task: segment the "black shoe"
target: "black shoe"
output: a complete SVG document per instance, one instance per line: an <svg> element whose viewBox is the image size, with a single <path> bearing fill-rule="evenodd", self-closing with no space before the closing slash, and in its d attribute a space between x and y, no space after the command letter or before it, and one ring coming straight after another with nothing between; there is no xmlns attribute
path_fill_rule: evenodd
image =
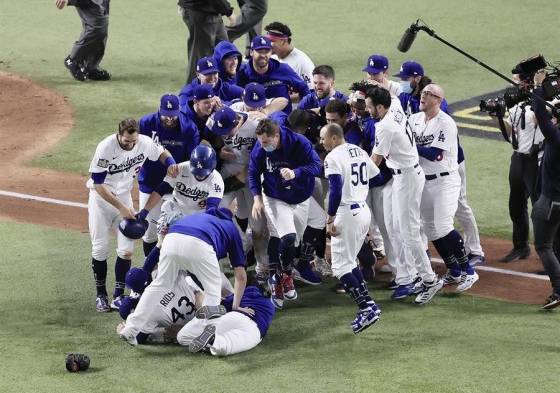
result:
<svg viewBox="0 0 560 393"><path fill-rule="evenodd" d="M344 290L344 285L340 282L338 283L337 283L334 289L334 292L337 294L345 294L346 292L345 288Z"/></svg>
<svg viewBox="0 0 560 393"><path fill-rule="evenodd" d="M98 68L93 70L88 71L87 76L90 80L99 81L107 81L111 79L111 76L109 72L103 69Z"/></svg>
<svg viewBox="0 0 560 393"><path fill-rule="evenodd" d="M501 259L500 258L500 262L504 262L507 263L523 259L527 259L530 255L531 252L529 247L525 248L517 249L516 248L512 249L506 256Z"/></svg>
<svg viewBox="0 0 560 393"><path fill-rule="evenodd" d="M542 307L542 308L546 310L550 310L559 306L560 306L560 295L554 293L550 296L549 296Z"/></svg>
<svg viewBox="0 0 560 393"><path fill-rule="evenodd" d="M79 64L68 56L64 61L65 66L70 72L74 79L82 82L87 80L87 76L86 74L82 69Z"/></svg>

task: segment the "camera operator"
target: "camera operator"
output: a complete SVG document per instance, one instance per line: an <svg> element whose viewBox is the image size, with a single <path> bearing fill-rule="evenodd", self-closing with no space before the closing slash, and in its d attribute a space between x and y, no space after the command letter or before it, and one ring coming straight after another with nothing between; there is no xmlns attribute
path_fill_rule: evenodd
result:
<svg viewBox="0 0 560 393"><path fill-rule="evenodd" d="M511 158L509 176L510 193L509 198L509 212L513 225L512 237L513 249L499 261L507 263L530 257L529 236L528 198L530 197L533 206L536 202L538 196L536 185L538 174L538 156L542 146L543 136L539 128L534 114L527 99L509 108L499 128L505 127L505 131L511 142L514 150ZM527 90L531 89L532 75L516 74L517 68L513 68L513 80L519 81L520 85Z"/></svg>
<svg viewBox="0 0 560 393"><path fill-rule="evenodd" d="M547 76L542 69L536 73L534 77L535 90L533 94L542 98L533 100L533 108L538 124L544 135L544 155L542 161L540 174L541 194L533 208L532 216L535 240L535 248L551 281L553 292L543 305L543 309L551 309L560 305L560 264L557 256L553 251L553 241L558 242L558 237L560 225L560 131L558 127L558 117L552 119L545 106L543 90L541 85Z"/></svg>

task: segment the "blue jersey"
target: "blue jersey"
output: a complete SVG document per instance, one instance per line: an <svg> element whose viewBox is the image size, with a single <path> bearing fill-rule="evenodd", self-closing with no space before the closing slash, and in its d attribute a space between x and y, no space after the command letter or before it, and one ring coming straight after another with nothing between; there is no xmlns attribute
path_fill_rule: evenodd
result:
<svg viewBox="0 0 560 393"><path fill-rule="evenodd" d="M257 73L253 67L252 60L242 65L236 77L236 84L244 88L248 83L255 82L262 84L265 88L266 98L285 97L290 103L290 90L292 89L299 93L301 99L309 93L309 89L306 83L288 64L281 63L274 59L270 59L267 72L263 74ZM293 107L289 103L283 111L289 114Z"/></svg>
<svg viewBox="0 0 560 393"><path fill-rule="evenodd" d="M245 266L246 261L243 249L242 239L238 230L233 221L219 218L214 215L205 213L197 213L183 217L174 224L170 226L168 233L177 233L194 237L199 239L212 246L214 249L218 260L229 256L232 267Z"/></svg>
<svg viewBox="0 0 560 393"><path fill-rule="evenodd" d="M261 339L265 336L275 313L275 308L267 297L264 297L258 288L253 286L248 286L245 290L240 303L240 307L247 307L252 309L256 312L254 316L247 316L250 318L256 323L261 334ZM233 299L233 294L223 299L222 304L226 307L227 311L232 311Z"/></svg>
<svg viewBox="0 0 560 393"><path fill-rule="evenodd" d="M362 148L371 156L373 148L375 145L375 125L378 121L376 119L369 117L364 121L363 126L363 133ZM381 186L385 184L392 178L392 174L389 168L386 165L384 160L379 166L380 172L370 183L370 187L376 187Z"/></svg>
<svg viewBox="0 0 560 393"><path fill-rule="evenodd" d="M231 101L242 98L243 89L236 85L225 82L219 79L213 89L214 95L219 97L224 104L224 105L229 106ZM191 82L183 87L178 95L180 107L185 107L188 101L193 99L194 90L196 86L200 85L200 80L195 77Z"/></svg>
<svg viewBox="0 0 560 393"><path fill-rule="evenodd" d="M321 160L306 137L296 133L281 125L280 130L280 148L270 152L266 152L258 140L251 153L249 165L249 187L253 195L260 195L263 190L267 196L284 201L289 204L297 204L306 200L312 195L315 183L314 178L321 176ZM295 178L287 181L283 179L280 173L280 168L289 168L295 171ZM261 174L265 175L261 185Z"/></svg>
<svg viewBox="0 0 560 393"><path fill-rule="evenodd" d="M353 144L357 146L361 146L363 138L362 128L359 127L358 123L351 120L349 120L343 128L344 133L344 137L347 142Z"/></svg>
<svg viewBox="0 0 560 393"><path fill-rule="evenodd" d="M235 83L235 76L231 76L225 71L223 63L224 58L234 55L238 57L237 72L242 64L242 56L235 45L228 41L221 41L215 46L213 56L218 66L220 79L226 82Z"/></svg>
<svg viewBox="0 0 560 393"><path fill-rule="evenodd" d="M335 99L342 100L340 101L347 102L349 97L338 91L335 91L335 94L331 97L327 97L320 99L317 96L314 90L313 90L301 100L298 105L298 109L304 110L318 108L323 108L327 105L330 100Z"/></svg>
<svg viewBox="0 0 560 393"><path fill-rule="evenodd" d="M161 122L159 112L155 112L144 116L139 121L140 134L147 135L156 143L161 145L170 152L177 163L188 160L192 151L200 142L200 138L199 133L195 125L184 116L180 114L177 128L166 128ZM163 164L158 161L152 161L146 160L140 170L138 176L139 188L142 193L151 193L163 180L166 174L167 170Z"/></svg>

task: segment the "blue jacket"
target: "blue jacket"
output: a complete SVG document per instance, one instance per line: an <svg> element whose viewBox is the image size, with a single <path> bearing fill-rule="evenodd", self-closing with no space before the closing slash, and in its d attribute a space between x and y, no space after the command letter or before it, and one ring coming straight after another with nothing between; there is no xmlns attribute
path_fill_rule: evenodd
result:
<svg viewBox="0 0 560 393"><path fill-rule="evenodd" d="M235 75L233 77L226 73L223 64L223 59L233 54L237 55L238 59L237 72L240 68L242 63L242 56L235 45L228 41L221 41L215 46L213 56L215 60L218 65L220 79L227 82L235 83Z"/></svg>
<svg viewBox="0 0 560 393"><path fill-rule="evenodd" d="M313 177L319 177L321 173L321 160L306 137L296 133L285 127L280 127L280 135L281 147L270 153L266 152L258 140L251 153L249 165L249 187L253 195L261 195L262 191L268 196L285 202L289 204L297 204L306 200L312 195L315 182ZM295 178L288 181L284 180L280 173L280 168L289 168L295 171ZM265 175L261 185L261 174Z"/></svg>
<svg viewBox="0 0 560 393"><path fill-rule="evenodd" d="M343 127L344 135L346 142L353 144L357 146L361 146L364 136L362 130L359 126L357 122L349 120L345 126Z"/></svg>
<svg viewBox="0 0 560 393"><path fill-rule="evenodd" d="M298 109L304 110L318 108L324 108L328 103L332 99L337 99L347 103L348 98L349 97L338 91L336 91L333 97L328 97L321 99L318 98L314 90L310 90L312 91L307 95L300 101L298 105Z"/></svg>
<svg viewBox="0 0 560 393"><path fill-rule="evenodd" d="M146 135L169 151L177 163L188 160L192 151L200 142L200 137L197 127L183 115L180 114L178 127L172 129L164 127L160 120L159 111L143 116L139 121L140 134ZM154 161L146 160L142 166L138 175L139 188L141 192L150 193L161 183L166 174L166 168L158 161Z"/></svg>
<svg viewBox="0 0 560 393"><path fill-rule="evenodd" d="M218 79L218 81L213 89L214 94L220 98L224 104L224 105L228 106L233 100L241 98L244 90L240 87ZM194 92L195 87L200 84L200 80L195 77L190 83L185 85L178 94L180 107L184 107L190 99L192 100Z"/></svg>
<svg viewBox="0 0 560 393"><path fill-rule="evenodd" d="M262 339L264 337L273 319L275 312L275 308L268 297L264 297L258 288L254 286L248 286L245 290L240 302L240 306L253 309L255 312L254 316L249 316L257 325L259 329L261 337ZM232 312L233 302L233 294L223 299L222 303L228 312Z"/></svg>
<svg viewBox="0 0 560 393"><path fill-rule="evenodd" d="M274 59L270 59L268 69L266 73L261 75L256 72L253 67L252 60L242 65L236 77L236 84L244 88L248 83L255 82L262 84L265 88L266 98L284 97L290 101L290 88L298 92L301 98L309 94L309 89L307 85L295 71L288 65L280 62ZM293 108L289 103L283 111L289 114Z"/></svg>

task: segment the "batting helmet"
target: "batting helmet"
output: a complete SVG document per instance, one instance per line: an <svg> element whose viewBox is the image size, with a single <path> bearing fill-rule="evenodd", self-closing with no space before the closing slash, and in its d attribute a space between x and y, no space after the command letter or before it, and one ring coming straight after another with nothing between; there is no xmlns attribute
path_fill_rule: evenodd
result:
<svg viewBox="0 0 560 393"><path fill-rule="evenodd" d="M130 269L126 274L125 279L125 285L133 291L141 294L149 283L149 277L147 272L140 268L135 267Z"/></svg>
<svg viewBox="0 0 560 393"><path fill-rule="evenodd" d="M145 233L147 229L146 225L144 220L128 219L123 219L119 224L119 230L122 234L131 239L140 239Z"/></svg>
<svg viewBox="0 0 560 393"><path fill-rule="evenodd" d="M192 174L197 178L205 178L209 176L216 167L217 161L216 154L212 147L204 144L199 144L192 152L190 158L190 169Z"/></svg>

